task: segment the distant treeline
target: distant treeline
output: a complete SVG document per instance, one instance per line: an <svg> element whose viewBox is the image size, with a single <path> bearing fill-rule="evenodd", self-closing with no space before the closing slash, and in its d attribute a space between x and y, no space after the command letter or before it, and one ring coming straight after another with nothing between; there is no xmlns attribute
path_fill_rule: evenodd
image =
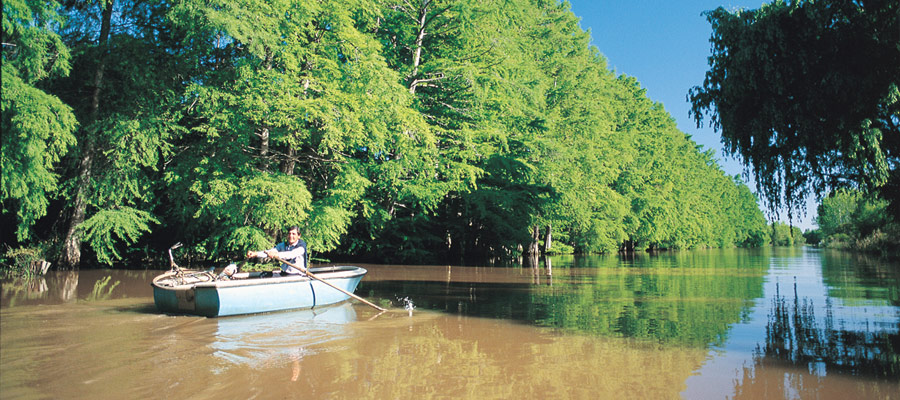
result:
<svg viewBox="0 0 900 400"><path fill-rule="evenodd" d="M210 260L236 257L248 249L270 246L287 226L298 224L312 252L319 256L391 262L439 263L546 252L604 252L633 249L757 246L769 241L768 227L754 195L739 179L724 173L711 150L704 150L679 129L660 103L653 103L633 77L615 75L565 2L531 0L298 0L68 1L7 0L3 2L2 165L3 243L10 248L38 248L63 266L156 258L176 240L187 244L193 257Z"/></svg>

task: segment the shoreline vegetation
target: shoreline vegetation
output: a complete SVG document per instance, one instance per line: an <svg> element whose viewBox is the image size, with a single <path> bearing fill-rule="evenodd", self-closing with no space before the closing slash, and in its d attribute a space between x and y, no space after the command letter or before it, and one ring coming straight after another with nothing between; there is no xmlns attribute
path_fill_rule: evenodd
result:
<svg viewBox="0 0 900 400"><path fill-rule="evenodd" d="M887 244L897 243L898 233L897 224L886 228L894 230L886 234L879 230L871 235L855 241L836 240L812 242L819 236L818 230L809 230L800 234L796 227L793 242L788 241L786 236L781 236L782 241L778 244L768 243L764 246L779 247L790 247L807 246L815 248L837 250L854 257L863 257L871 262L900 260L900 249ZM22 277L31 278L43 276L52 264L43 257L40 249L22 247L8 248L0 256L0 278ZM125 259L109 264L91 266L87 269L165 270L168 268L168 261L162 255L143 259ZM195 259L186 254L188 258L182 266L193 269L219 268L224 265L222 260ZM279 269L276 262L239 262L241 271L270 271ZM540 265L530 263L520 257L507 259L485 260L481 264L517 265L526 266ZM629 252L619 250L618 255L638 254L659 255L681 250L673 249L651 249ZM315 259L315 263L354 262L351 260L334 261L327 259ZM572 255L572 253L550 253L539 257ZM478 262L460 265L479 265ZM788 232L789 227L785 226L783 231Z"/></svg>
<svg viewBox="0 0 900 400"><path fill-rule="evenodd" d="M759 198L738 176L727 176L713 154L680 131L662 104L652 101L635 78L613 72L565 2L528 0L322 1L277 1L73 2L11 0L3 2L2 129L2 245L5 264L46 260L61 269L141 263L158 258L174 242L185 242L187 258L211 263L237 259L249 248L266 248L279 240L285 226L298 225L311 253L317 257L382 263L441 264L548 254L761 246L772 240Z"/></svg>
<svg viewBox="0 0 900 400"><path fill-rule="evenodd" d="M888 210L889 202L861 191L851 190L837 190L822 200L817 209L817 219L818 229L804 233L807 242L820 247L838 249L879 256L892 259L900 259L900 249L897 245L900 241L900 224L894 222Z"/></svg>

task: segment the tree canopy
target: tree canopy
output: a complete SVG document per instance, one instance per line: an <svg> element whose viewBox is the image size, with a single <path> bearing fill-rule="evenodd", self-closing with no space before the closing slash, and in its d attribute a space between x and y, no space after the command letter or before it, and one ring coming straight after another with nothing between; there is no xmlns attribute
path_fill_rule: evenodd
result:
<svg viewBox="0 0 900 400"><path fill-rule="evenodd" d="M55 2L38 2L22 0L3 1L2 34L2 129L3 135L0 165L2 172L2 210L4 214L15 211L17 219L16 235L18 240L32 239L32 227L38 219L46 215L49 203L59 189L56 165L76 142L73 133L78 123L71 107L39 86L44 80L69 74L71 54L57 31L62 19L58 13L59 4Z"/></svg>
<svg viewBox="0 0 900 400"><path fill-rule="evenodd" d="M699 126L708 116L710 125L721 132L726 151L739 157L752 172L758 188L773 210L787 209L789 217L810 194L820 197L834 189L844 187L878 190L894 204L895 215L900 215L900 85L900 3L892 0L796 0L789 3L777 0L756 10L728 11L721 7L705 14L712 26L710 68L702 85L693 88L689 93L693 115Z"/></svg>
<svg viewBox="0 0 900 400"><path fill-rule="evenodd" d="M228 258L274 242L286 226L299 225L311 251L334 259L351 257L382 262L454 262L546 252L604 252L636 248L689 248L761 244L767 226L754 194L738 178L725 175L712 156L679 130L662 105L651 101L635 78L615 75L565 2L528 0L195 1L162 2L125 0L56 3L32 0L4 2L4 41L3 56L3 132L23 132L14 140L3 140L3 214L18 212L18 238L3 238L11 246L49 241L67 264L78 265L84 243L89 263L142 258L177 241L186 242L196 257L208 260ZM39 107L51 124L23 123L16 115L41 116L27 107ZM47 104L36 106L22 94ZM41 35L20 33L27 27Z"/></svg>

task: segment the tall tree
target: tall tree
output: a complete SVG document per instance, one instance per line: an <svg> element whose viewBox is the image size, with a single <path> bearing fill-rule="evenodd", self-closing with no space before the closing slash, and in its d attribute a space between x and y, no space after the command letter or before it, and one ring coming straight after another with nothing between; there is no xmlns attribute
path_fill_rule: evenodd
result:
<svg viewBox="0 0 900 400"><path fill-rule="evenodd" d="M572 14L567 3L553 4L536 2L541 15L527 32L525 39L531 43L530 56L543 75L541 125L546 128L538 134L536 150L530 153L529 159L536 164L539 172L538 182L551 188L557 196L550 198L534 222L533 233L540 224L545 251L553 231L566 232L582 238L591 237L590 246L579 249L585 251L613 250L624 237L622 222L626 201L612 186L624 167L621 156L627 151L624 138L615 134L616 118L615 94L620 90L613 73L609 71L605 59L596 48L590 46L590 35L579 27L577 17Z"/></svg>
<svg viewBox="0 0 900 400"><path fill-rule="evenodd" d="M91 83L90 105L82 125L85 131L81 138L81 151L77 169L77 181L75 186L74 203L63 242L64 250L60 261L64 266L73 267L78 265L81 261L81 253L82 233L79 229L85 219L88 202L87 198L90 194L94 159L96 149L95 138L99 127L95 124L99 117L102 88L108 55L108 45L112 22L113 0L103 0L100 9L100 26L96 45L98 49L97 61L93 68Z"/></svg>
<svg viewBox="0 0 900 400"><path fill-rule="evenodd" d="M876 189L891 181L885 194L900 209L900 171L900 45L900 3L893 0L799 0L788 3L779 0L755 10L730 12L720 7L705 14L712 26L710 68L703 83L689 91L693 115L699 126L707 115L713 128L721 131L726 152L741 157L745 166L752 169L758 188L776 214L783 205L790 217L810 193L821 195L833 187L860 186Z"/></svg>
<svg viewBox="0 0 900 400"><path fill-rule="evenodd" d="M482 88L484 76L498 60L499 49L496 40L500 35L493 11L495 4L465 0L439 1L380 1L382 16L370 31L379 41L388 66L399 74L401 84L408 88L414 99L412 106L428 125L435 139L437 169L431 179L430 193L440 195L434 199L443 202L439 207L455 215L449 208L461 205L460 200L476 187L476 179L484 174L482 163L496 152L487 138L495 133L482 117L483 105L478 97ZM452 229L451 224L438 222L430 218L436 211L433 202L405 202L376 212L369 217L355 219L354 230L359 233L345 243L345 249L354 254L376 254L380 257L411 260L420 257L423 248L437 249L457 246L465 242L463 230ZM374 241L370 238L384 234L387 240Z"/></svg>
<svg viewBox="0 0 900 400"><path fill-rule="evenodd" d="M219 254L268 241L279 227L291 221L301 225L313 251L327 251L336 247L355 215L365 218L387 218L398 209L422 203L434 205L442 196L442 188L432 178L439 173L434 136L422 117L411 107L412 97L396 72L387 67L378 42L364 33L377 19L373 2L365 1L353 3L307 1L187 2L177 5L171 15L183 27L194 32L185 45L205 49L207 69L189 89L196 101L189 114L192 132L188 139L193 152L179 155L178 166L169 177L172 190L181 194L178 201L184 220L200 220L193 233L204 248ZM236 204L223 219L218 204ZM269 200L294 198L278 208ZM252 195L263 188L269 196ZM248 190L251 182L257 182L256 189Z"/></svg>
<svg viewBox="0 0 900 400"><path fill-rule="evenodd" d="M0 153L0 169L2 173L2 189L0 195L3 213L14 208L18 221L16 236L19 242L31 238L33 224L46 214L49 201L58 195L57 163L77 141L73 133L77 126L77 121L71 108L38 86L48 78L67 76L70 68L70 52L56 31L63 22L57 11L58 3L54 1L9 0L3 2L2 31L2 149Z"/></svg>
<svg viewBox="0 0 900 400"><path fill-rule="evenodd" d="M82 243L88 243L96 260L109 264L122 256L122 248L133 244L159 221L153 212L157 202L157 183L161 178L159 171L171 149L170 137L181 131L173 106L181 101L183 71L179 69L178 49L173 47L172 29L162 17L166 4L136 1L69 2L64 10L71 23L62 33L76 54L71 77L54 81L51 89L73 106L81 124L78 149L71 153L66 188L70 200L63 239L62 265L73 267L82 262Z"/></svg>

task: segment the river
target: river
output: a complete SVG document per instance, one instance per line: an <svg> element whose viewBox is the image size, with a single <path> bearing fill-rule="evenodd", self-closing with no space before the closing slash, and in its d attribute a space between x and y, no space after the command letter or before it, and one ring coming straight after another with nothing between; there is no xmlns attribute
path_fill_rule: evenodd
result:
<svg viewBox="0 0 900 400"><path fill-rule="evenodd" d="M0 398L7 399L251 399L582 399L812 399L900 399L900 265L843 253L808 248L694 250L629 256L555 256L531 266L447 266L361 265L370 270L355 293L392 309L384 314L357 302L310 310L220 318L163 315L154 308L150 281L160 270L112 270L50 271L46 278L3 280L0 307Z"/></svg>

